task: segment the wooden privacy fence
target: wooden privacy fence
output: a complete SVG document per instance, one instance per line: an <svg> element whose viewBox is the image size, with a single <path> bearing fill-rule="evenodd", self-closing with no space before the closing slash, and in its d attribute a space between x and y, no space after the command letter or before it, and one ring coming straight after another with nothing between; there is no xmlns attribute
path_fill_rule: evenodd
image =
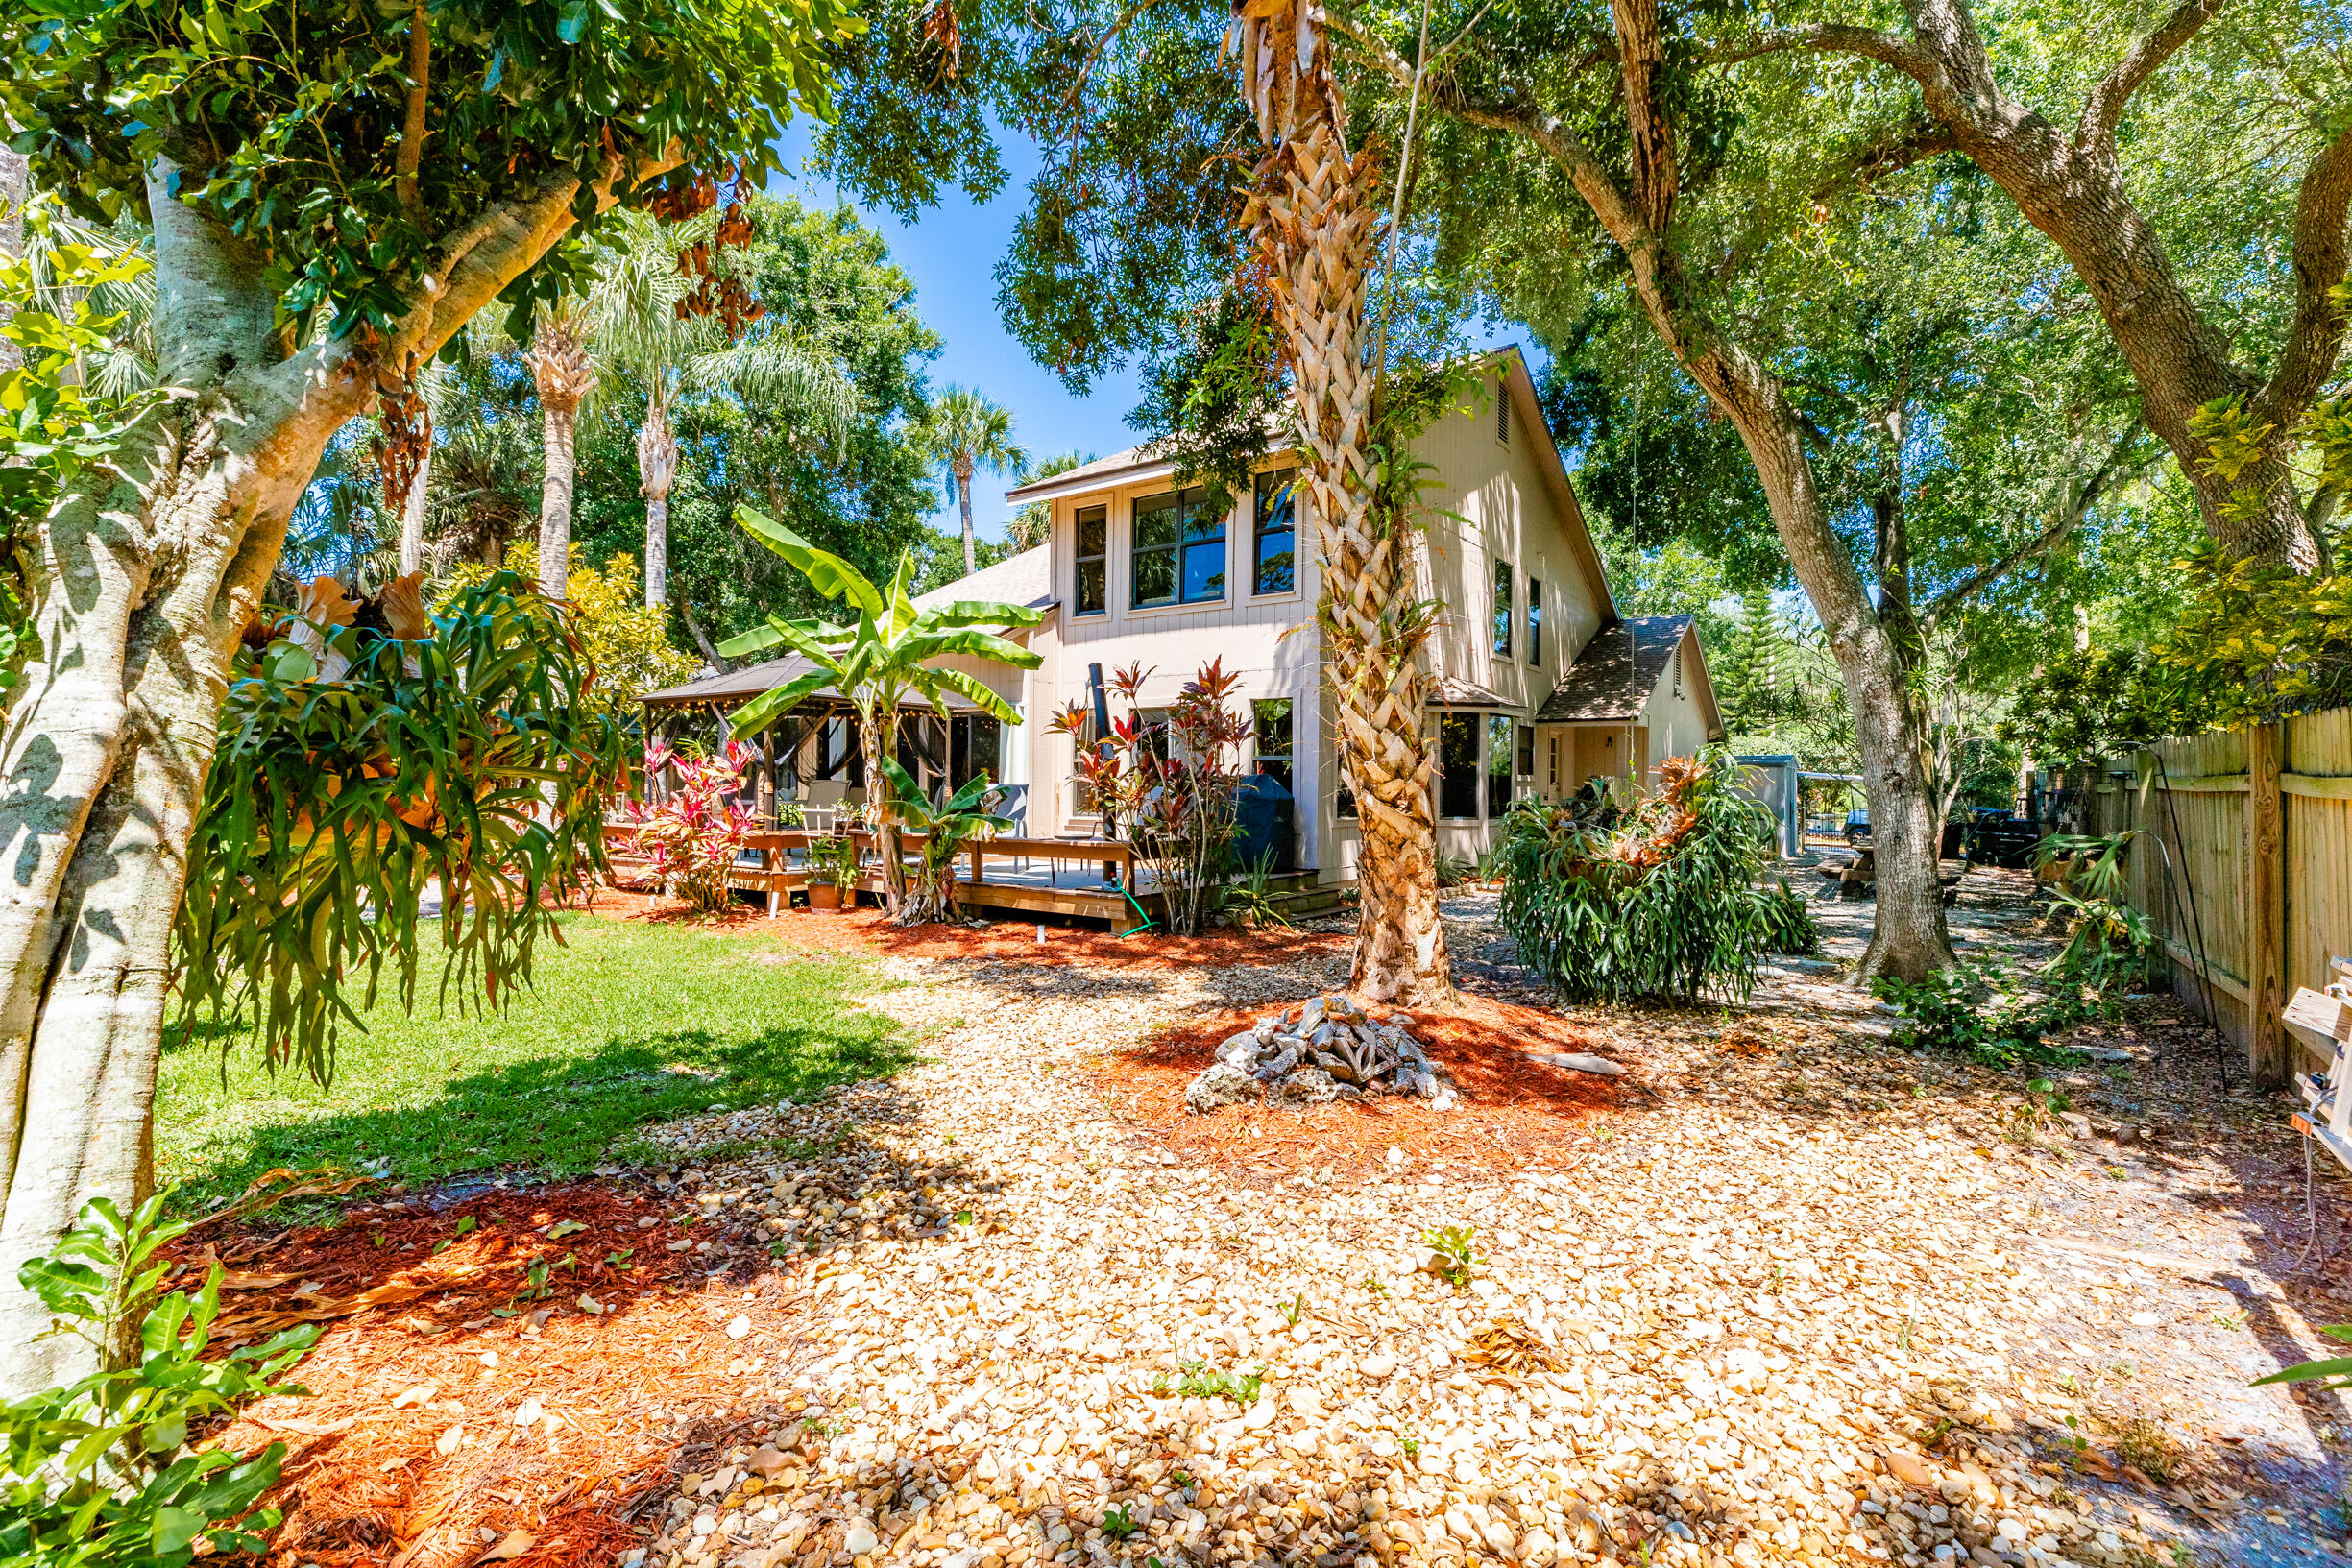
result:
<svg viewBox="0 0 2352 1568"><path fill-rule="evenodd" d="M2288 1082L2302 1053L2318 1066L2327 1059L2282 1025L2279 1013L2297 986L2325 989L2330 954L2352 953L2352 709L2340 709L2247 729L2160 742L2122 764L2102 764L2085 784L2083 825L2093 834L2141 829L2127 859L2126 896L2165 943L2176 991L2200 1001L2209 992L2217 1024L2243 1049L2258 1084Z"/></svg>

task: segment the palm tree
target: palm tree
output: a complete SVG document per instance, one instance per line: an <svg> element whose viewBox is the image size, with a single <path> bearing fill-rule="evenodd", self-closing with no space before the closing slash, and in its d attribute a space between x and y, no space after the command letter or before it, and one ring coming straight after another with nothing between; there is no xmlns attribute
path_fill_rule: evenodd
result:
<svg viewBox="0 0 2352 1568"><path fill-rule="evenodd" d="M1007 521L1007 539L1016 551L1026 551L1045 542L1052 512L1051 502L1032 502L1018 509ZM1094 455L1069 450L1043 459L1021 470L1017 476L1019 485L1026 486L1063 473L1096 460Z"/></svg>
<svg viewBox="0 0 2352 1568"><path fill-rule="evenodd" d="M578 413L596 383L596 369L588 346L589 317L584 299L569 293L552 304L543 304L537 309L531 345L526 354L538 391L542 410L544 464L539 539L539 579L543 593L561 598L568 583L571 515L576 472L575 439Z"/></svg>
<svg viewBox="0 0 2352 1568"><path fill-rule="evenodd" d="M649 606L666 603L667 497L677 470L678 446L670 417L677 398L691 392L725 390L799 416L829 443L843 441L856 410L856 392L833 355L773 325L761 327L762 312L754 303L747 331L735 341L718 316L691 306L697 279L680 267L681 257L694 251L715 256L715 267L740 267L740 250L717 245L718 209L680 223L667 224L647 212L633 208L607 222L596 282L590 292L591 345L607 374L643 388L647 402L636 444L646 511L645 598Z"/></svg>
<svg viewBox="0 0 2352 1568"><path fill-rule="evenodd" d="M976 571L971 483L977 466L984 466L994 472L1020 471L1027 464L1027 454L1010 441L1012 415L977 390L950 385L923 425L923 438L929 451L947 470L949 494L960 502L965 575Z"/></svg>
<svg viewBox="0 0 2352 1568"><path fill-rule="evenodd" d="M986 629L1034 626L1042 620L1040 612L1009 604L969 600L918 611L909 590L915 571L911 551L905 552L887 588L878 586L846 560L812 546L791 530L746 506L738 506L736 519L754 537L802 573L821 597L841 600L857 618L845 624L769 617L766 623L718 645L729 658L783 647L809 659L813 668L736 710L730 727L739 739L759 734L812 694L830 688L854 709L858 722L887 905L894 916L906 909L898 832L900 810L886 784L895 752L899 707L909 696L923 698L946 717L948 693L959 694L1006 725L1021 723L1019 712L972 674L925 663L941 656L965 655L1026 669L1038 667L1042 657ZM909 918L924 918L925 905L917 904Z"/></svg>
<svg viewBox="0 0 2352 1568"><path fill-rule="evenodd" d="M1377 381L1366 314L1366 277L1377 239L1378 168L1370 150L1348 154L1345 101L1331 71L1329 38L1307 0L1273 0L1244 12L1235 26L1240 84L1265 148L1246 215L1269 277L1277 347L1287 365L1304 436L1303 486L1322 565L1318 624L1338 717L1339 765L1359 811L1359 928L1350 985L1375 998L1411 1003L1450 998L1450 965L1439 914L1432 786L1434 760L1424 723L1432 681L1421 652L1435 626L1432 607L1414 598L1410 465L1381 460L1397 434L1378 431Z"/></svg>

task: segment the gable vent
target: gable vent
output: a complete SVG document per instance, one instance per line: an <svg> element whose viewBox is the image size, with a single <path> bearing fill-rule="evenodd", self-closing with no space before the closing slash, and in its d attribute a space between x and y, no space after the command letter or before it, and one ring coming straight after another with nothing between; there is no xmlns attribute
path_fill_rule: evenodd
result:
<svg viewBox="0 0 2352 1568"><path fill-rule="evenodd" d="M1507 447L1511 438L1510 418L1511 404L1508 378L1498 376L1497 385L1496 417L1496 440Z"/></svg>

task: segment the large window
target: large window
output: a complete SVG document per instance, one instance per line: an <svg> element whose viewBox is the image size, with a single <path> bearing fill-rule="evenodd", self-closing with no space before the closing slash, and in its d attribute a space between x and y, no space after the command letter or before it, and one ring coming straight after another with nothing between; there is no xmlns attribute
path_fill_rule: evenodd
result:
<svg viewBox="0 0 2352 1568"><path fill-rule="evenodd" d="M1296 469L1284 469L1256 475L1253 511L1253 593L1262 595L1291 592L1297 586L1295 551L1296 532Z"/></svg>
<svg viewBox="0 0 2352 1568"><path fill-rule="evenodd" d="M1527 584L1526 631L1524 658L1531 665L1540 664L1542 657L1542 583L1531 574Z"/></svg>
<svg viewBox="0 0 2352 1568"><path fill-rule="evenodd" d="M1106 565L1107 559L1107 535L1106 509L1101 505L1079 508L1076 515L1077 566L1074 615L1084 615L1105 613L1107 603Z"/></svg>
<svg viewBox="0 0 2352 1568"><path fill-rule="evenodd" d="M1493 653L1508 659L1512 651L1513 634L1515 575L1512 565L1506 561L1498 561L1495 566L1493 614Z"/></svg>
<svg viewBox="0 0 2352 1568"><path fill-rule="evenodd" d="M1443 818L1475 820L1479 814L1479 727L1476 715L1444 713L1439 719L1440 765L1439 815Z"/></svg>
<svg viewBox="0 0 2352 1568"><path fill-rule="evenodd" d="M1536 771L1535 732L1533 728L1521 726L1517 733L1517 775L1532 780Z"/></svg>
<svg viewBox="0 0 2352 1568"><path fill-rule="evenodd" d="M984 713L954 715L950 726L949 785L954 790L984 773L994 782L1002 782L1002 724L995 716Z"/></svg>
<svg viewBox="0 0 2352 1568"><path fill-rule="evenodd" d="M1515 721L1508 715L1491 715L1488 721L1488 741L1487 806L1489 817L1499 819L1504 815L1513 799L1513 764L1515 753Z"/></svg>
<svg viewBox="0 0 2352 1568"><path fill-rule="evenodd" d="M1134 511L1131 604L1139 608L1216 601L1225 595L1225 520L1222 512L1213 511L1201 487L1138 500Z"/></svg>
<svg viewBox="0 0 2352 1568"><path fill-rule="evenodd" d="M1293 703L1292 699L1265 699L1252 702L1256 772L1277 780L1285 789L1295 792L1294 777Z"/></svg>

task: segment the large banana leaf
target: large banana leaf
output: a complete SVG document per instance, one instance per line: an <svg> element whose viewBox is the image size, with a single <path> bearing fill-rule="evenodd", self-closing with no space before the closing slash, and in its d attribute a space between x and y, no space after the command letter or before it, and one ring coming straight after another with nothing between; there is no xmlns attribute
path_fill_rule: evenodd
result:
<svg viewBox="0 0 2352 1568"><path fill-rule="evenodd" d="M786 526L744 505L738 505L737 520L771 550L802 572L822 596L844 600L870 617L886 615L888 605L882 591L849 561L816 547Z"/></svg>

